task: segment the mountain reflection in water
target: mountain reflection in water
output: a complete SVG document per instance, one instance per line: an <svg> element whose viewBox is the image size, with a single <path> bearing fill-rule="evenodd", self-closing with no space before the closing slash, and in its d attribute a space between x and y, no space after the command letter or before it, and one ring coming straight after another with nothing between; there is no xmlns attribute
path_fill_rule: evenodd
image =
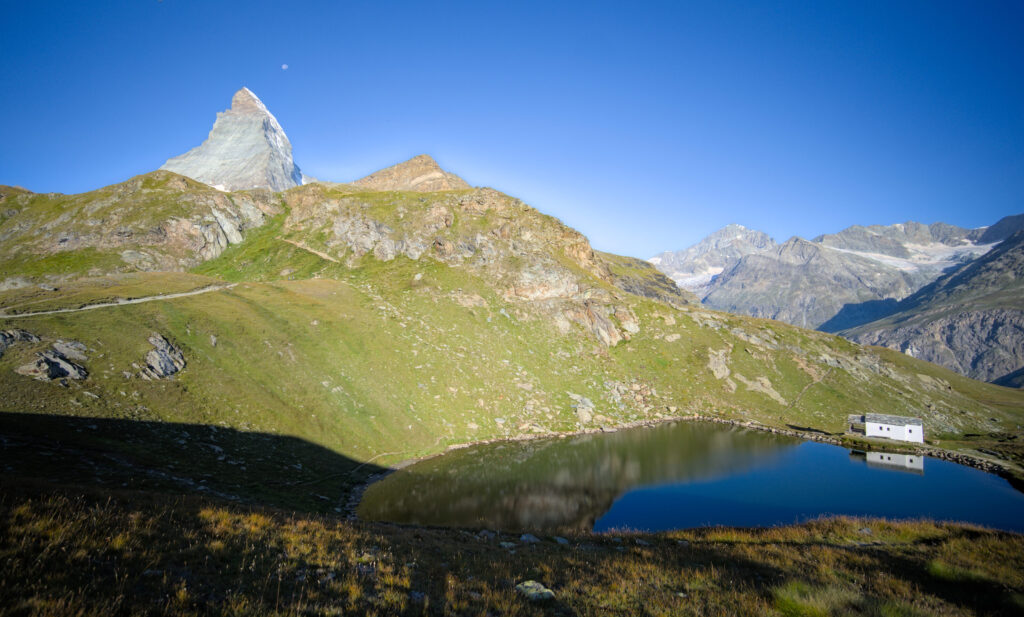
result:
<svg viewBox="0 0 1024 617"><path fill-rule="evenodd" d="M457 527L483 527L506 530L588 531L618 496L634 488L669 483L702 481L739 472L767 462L800 443L794 438L721 425L690 423L676 423L648 429L623 431L615 433L476 446L448 453L399 471L368 487L357 512L362 519Z"/></svg>

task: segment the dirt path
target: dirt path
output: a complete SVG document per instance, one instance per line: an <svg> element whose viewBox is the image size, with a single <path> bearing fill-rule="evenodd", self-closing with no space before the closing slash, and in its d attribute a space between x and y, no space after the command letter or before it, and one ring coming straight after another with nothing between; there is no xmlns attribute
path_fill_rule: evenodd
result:
<svg viewBox="0 0 1024 617"><path fill-rule="evenodd" d="M299 242L288 239L279 238L283 241L324 259L334 263L340 263L339 260L325 253L309 247Z"/></svg>
<svg viewBox="0 0 1024 617"><path fill-rule="evenodd" d="M101 308L137 304L154 301L166 300L220 291L234 287L237 283L230 284L214 285L191 291L157 295L138 298L122 299L112 302L92 304L75 308L68 308L26 313L12 314L7 314L0 309L0 319L8 319L78 312Z"/></svg>

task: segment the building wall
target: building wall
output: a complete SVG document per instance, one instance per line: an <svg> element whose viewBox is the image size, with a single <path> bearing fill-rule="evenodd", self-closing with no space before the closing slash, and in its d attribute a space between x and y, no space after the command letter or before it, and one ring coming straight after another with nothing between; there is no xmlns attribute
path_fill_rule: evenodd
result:
<svg viewBox="0 0 1024 617"><path fill-rule="evenodd" d="M923 428L920 426L909 425L905 426L901 425L891 425L874 422L865 422L865 436L870 437L882 437L896 440L923 443Z"/></svg>

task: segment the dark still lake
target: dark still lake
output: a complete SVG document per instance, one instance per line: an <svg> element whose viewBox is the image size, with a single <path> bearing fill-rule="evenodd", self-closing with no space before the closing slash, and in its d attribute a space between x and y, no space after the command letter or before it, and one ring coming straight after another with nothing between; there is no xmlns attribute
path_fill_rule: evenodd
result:
<svg viewBox="0 0 1024 617"><path fill-rule="evenodd" d="M962 521L1024 533L1024 495L997 476L941 460L893 454L852 452L843 448L724 425L684 422L611 433L469 447L412 465L368 487L357 513L364 519L428 525L506 530L577 531L620 529L665 530L711 525L766 526L794 523L826 515L846 515Z"/></svg>

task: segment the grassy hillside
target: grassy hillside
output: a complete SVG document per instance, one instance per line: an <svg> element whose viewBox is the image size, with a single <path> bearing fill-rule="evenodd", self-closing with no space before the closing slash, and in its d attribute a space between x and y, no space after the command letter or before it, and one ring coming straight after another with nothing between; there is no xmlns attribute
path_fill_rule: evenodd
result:
<svg viewBox="0 0 1024 617"><path fill-rule="evenodd" d="M0 289L37 281L66 281L81 277L140 271L182 271L217 254L233 240L241 240L240 233L261 224L265 217L279 212L278 198L267 191L256 190L227 194L191 179L169 172L157 171L77 196L54 193L40 194L0 185Z"/></svg>
<svg viewBox="0 0 1024 617"><path fill-rule="evenodd" d="M26 288L0 293L5 328L23 328L40 337L42 342L13 344L0 359L0 411L203 424L299 437L360 462L390 464L470 441L613 426L697 412L780 427L797 426L841 433L847 414L873 411L922 416L929 437L941 443L970 435L995 436L978 447L1020 430L1024 394L975 382L930 364L772 321L718 313L665 296L658 273L644 262L592 252L584 237L511 198L486 190L424 194L352 192L351 187L310 185L285 193L281 211L190 273L142 273L69 281L56 291ZM60 338L86 344L88 378L61 386L12 373ZM171 380L146 381L138 376L155 331L182 349L188 366ZM204 289L221 282L236 285L197 295L51 315L29 313L154 294ZM589 398L596 405L591 420L580 421L569 393ZM416 260L402 253L419 238L427 248ZM352 236L353 221L364 221L368 234ZM646 285L658 292L636 296Z"/></svg>
<svg viewBox="0 0 1024 617"><path fill-rule="evenodd" d="M365 480L390 465L473 441L602 429L696 413L781 428L840 433L848 413L879 412L922 416L931 443L1001 460L1019 473L1024 392L980 383L901 354L776 322L707 311L640 260L594 252L584 236L512 198L488 189L430 193L368 192L344 185L307 185L279 195L224 194L162 172L81 196L41 196L5 189L0 254L7 288L0 295L0 614L184 613L208 611L226 614L637 614L898 614L1012 613L1020 609L1023 584L1012 567L1024 552L1019 537L963 527L839 520L770 531L710 530L625 539L573 537L568 548L550 542L504 549L494 540L458 532L343 522ZM155 334L183 353L185 368L166 379L148 379ZM88 375L83 378L32 379L23 368L59 351ZM555 588L557 601L544 607L522 601L513 586L529 577ZM75 239L70 248L46 243L64 236ZM139 221L129 235L116 233L129 220ZM594 406L577 410L581 396Z"/></svg>

